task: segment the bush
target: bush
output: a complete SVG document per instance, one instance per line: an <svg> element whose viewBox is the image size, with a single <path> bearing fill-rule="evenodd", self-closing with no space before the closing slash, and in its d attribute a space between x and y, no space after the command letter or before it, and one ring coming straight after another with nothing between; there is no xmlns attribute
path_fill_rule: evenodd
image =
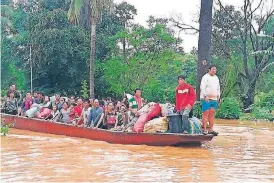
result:
<svg viewBox="0 0 274 183"><path fill-rule="evenodd" d="M243 120L259 121L261 120L268 121L272 121L274 120L274 116L270 111L268 108L261 108L254 105L251 108L251 113L243 114L240 119Z"/></svg>
<svg viewBox="0 0 274 183"><path fill-rule="evenodd" d="M228 97L226 98L224 98L222 103L220 104L218 110L217 108L216 118L227 119L239 119L241 112L241 110L239 100L235 99L237 98L232 98Z"/></svg>
<svg viewBox="0 0 274 183"><path fill-rule="evenodd" d="M271 91L268 93L260 93L256 96L255 105L256 106L263 108L265 108L269 110L274 110L274 90L272 91Z"/></svg>

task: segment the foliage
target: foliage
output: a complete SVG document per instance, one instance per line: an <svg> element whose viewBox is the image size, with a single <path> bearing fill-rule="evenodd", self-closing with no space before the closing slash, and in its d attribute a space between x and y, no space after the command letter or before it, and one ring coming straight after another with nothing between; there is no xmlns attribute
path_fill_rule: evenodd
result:
<svg viewBox="0 0 274 183"><path fill-rule="evenodd" d="M274 114L270 112L270 110L266 108L263 108L257 107L255 105L251 106L252 108L252 112L250 113L243 114L240 118L240 120L244 120L259 121L274 121Z"/></svg>
<svg viewBox="0 0 274 183"><path fill-rule="evenodd" d="M88 89L87 81L85 80L84 80L81 82L82 86L81 85L82 88L81 93L82 91L82 96L84 99L88 99L89 96L88 93L89 92Z"/></svg>
<svg viewBox="0 0 274 183"><path fill-rule="evenodd" d="M270 110L274 110L274 90L273 90L268 93L264 93L262 92L257 95L255 99L256 99L255 102L255 106L256 106Z"/></svg>
<svg viewBox="0 0 274 183"><path fill-rule="evenodd" d="M241 112L240 104L238 99L229 97L225 98L224 98L217 111L216 116L217 118L226 119L239 119Z"/></svg>
<svg viewBox="0 0 274 183"><path fill-rule="evenodd" d="M7 136L5 135L9 133L9 128L10 126L4 123L3 119L1 122L1 135Z"/></svg>
<svg viewBox="0 0 274 183"><path fill-rule="evenodd" d="M124 91L130 92L137 88L141 88L143 91L143 96L149 100L157 100L164 101L168 100L173 101L173 95L177 82L177 77L181 72L183 57L173 49L176 42L176 40L172 35L168 34L164 26L157 24L148 30L143 27L137 27L131 32L121 32L114 36L113 41L117 43L112 45L113 52L114 56L103 64L104 70L104 75L109 86L109 91L121 96ZM126 38L128 43L128 51L130 54L125 62L120 50L116 46L122 38Z"/></svg>

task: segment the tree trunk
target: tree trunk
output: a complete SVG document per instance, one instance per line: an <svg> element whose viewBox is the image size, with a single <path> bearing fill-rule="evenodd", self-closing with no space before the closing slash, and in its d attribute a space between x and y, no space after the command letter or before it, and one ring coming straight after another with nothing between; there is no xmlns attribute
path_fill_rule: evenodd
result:
<svg viewBox="0 0 274 183"><path fill-rule="evenodd" d="M123 53L124 63L126 63L126 38L123 38L122 45L123 43ZM123 23L124 29L126 32L126 23L125 22Z"/></svg>
<svg viewBox="0 0 274 183"><path fill-rule="evenodd" d="M91 45L90 50L90 97L93 98L94 98L95 94L94 96L94 76L95 68L94 70L95 62L95 54L96 38L96 20L92 18L91 21L91 38L90 47Z"/></svg>
<svg viewBox="0 0 274 183"><path fill-rule="evenodd" d="M243 96L242 95L241 99L243 103L243 106L245 111L243 112L250 112L250 108L249 107L254 103L255 91L255 84L253 85L254 84L250 84L248 87L247 93Z"/></svg>
<svg viewBox="0 0 274 183"><path fill-rule="evenodd" d="M213 0L201 0L200 16L199 23L199 32L198 51L197 72L196 88L197 96L197 100L201 99L200 98L200 86L201 80L204 75L207 71L209 65L210 53L211 45L212 25L212 12Z"/></svg>

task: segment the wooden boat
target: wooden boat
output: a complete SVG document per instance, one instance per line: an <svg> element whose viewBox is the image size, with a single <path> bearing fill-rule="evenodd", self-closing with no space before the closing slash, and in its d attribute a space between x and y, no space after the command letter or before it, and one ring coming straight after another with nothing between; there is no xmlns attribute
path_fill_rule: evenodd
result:
<svg viewBox="0 0 274 183"><path fill-rule="evenodd" d="M161 146L168 146L190 144L200 144L205 141L210 141L215 136L211 135L194 134L164 133L141 133L137 134L132 132L121 132L109 131L101 129L96 129L79 127L62 123L51 122L44 120L29 118L5 114L1 114L1 118L5 124L12 124L12 127L17 129L28 130L36 132L55 134L60 135L64 135L72 137L76 137L85 138L93 140L105 141L109 143L122 144L144 145Z"/></svg>

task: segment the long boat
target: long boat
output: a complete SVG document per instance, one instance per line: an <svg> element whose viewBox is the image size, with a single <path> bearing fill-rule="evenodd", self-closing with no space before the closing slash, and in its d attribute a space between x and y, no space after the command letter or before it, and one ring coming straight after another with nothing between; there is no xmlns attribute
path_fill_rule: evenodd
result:
<svg viewBox="0 0 274 183"><path fill-rule="evenodd" d="M54 122L32 118L28 118L24 117L5 114L1 114L1 121L3 119L5 124L10 124L13 128L32 131L37 132L68 136L73 137L84 138L93 140L104 141L109 143L120 144L145 145L158 146L175 146L189 144L201 144L202 142L211 141L214 136L210 134L206 135L198 134L192 134L170 133L140 133L126 132L110 131L102 129L96 129L80 127L62 123Z"/></svg>

